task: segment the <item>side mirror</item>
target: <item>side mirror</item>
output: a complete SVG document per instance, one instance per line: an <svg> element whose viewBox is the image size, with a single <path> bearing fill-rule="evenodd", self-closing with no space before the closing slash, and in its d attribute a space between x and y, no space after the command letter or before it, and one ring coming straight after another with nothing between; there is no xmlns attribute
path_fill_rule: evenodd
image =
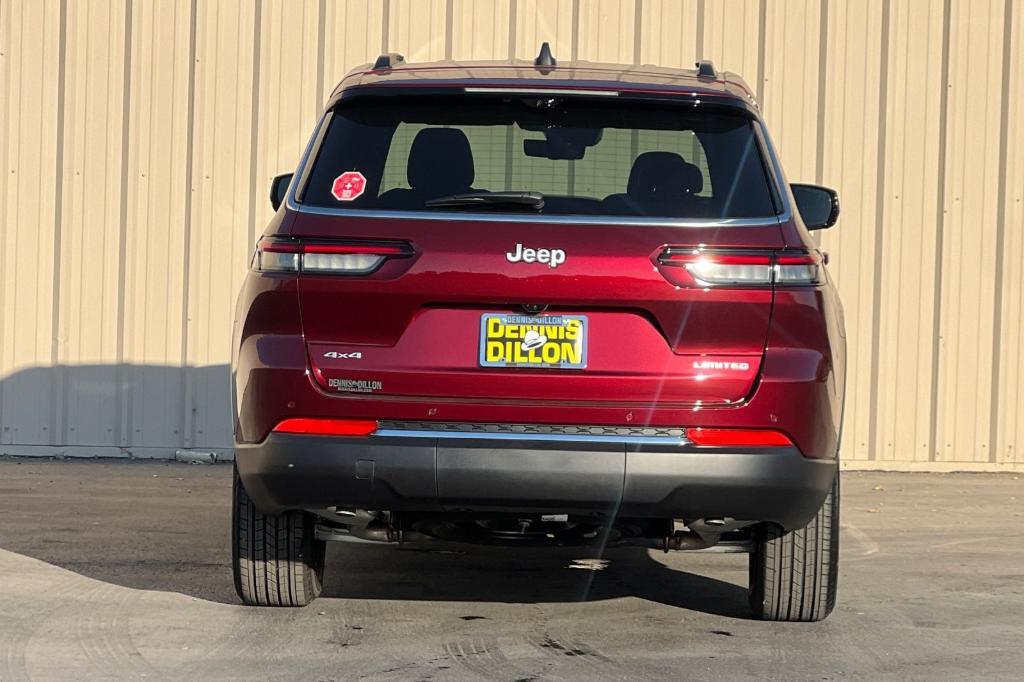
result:
<svg viewBox="0 0 1024 682"><path fill-rule="evenodd" d="M274 210L277 211L286 198L287 191L293 177L293 173L288 173L274 177L271 184L270 197L271 204Z"/></svg>
<svg viewBox="0 0 1024 682"><path fill-rule="evenodd" d="M797 208L805 225L808 230L826 229L834 225L837 221L840 211L839 198L837 192L829 188L808 184L792 184L791 188Z"/></svg>

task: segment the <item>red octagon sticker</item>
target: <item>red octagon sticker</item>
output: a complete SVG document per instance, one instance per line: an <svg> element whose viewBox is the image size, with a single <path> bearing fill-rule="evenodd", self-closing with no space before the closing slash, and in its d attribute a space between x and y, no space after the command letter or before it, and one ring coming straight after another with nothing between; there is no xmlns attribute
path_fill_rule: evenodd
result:
<svg viewBox="0 0 1024 682"><path fill-rule="evenodd" d="M348 171L338 176L333 182L331 193L337 201L353 201L364 193L366 185L366 180L362 173L355 171Z"/></svg>

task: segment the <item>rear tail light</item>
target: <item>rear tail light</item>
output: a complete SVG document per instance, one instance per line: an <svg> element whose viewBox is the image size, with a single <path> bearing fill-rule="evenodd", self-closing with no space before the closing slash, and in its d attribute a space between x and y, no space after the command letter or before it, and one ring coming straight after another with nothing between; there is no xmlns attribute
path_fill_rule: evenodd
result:
<svg viewBox="0 0 1024 682"><path fill-rule="evenodd" d="M298 243L261 239L257 246L252 263L252 269L262 272L298 272L300 261L300 252Z"/></svg>
<svg viewBox="0 0 1024 682"><path fill-rule="evenodd" d="M695 445L704 446L744 446L765 447L792 446L793 444L789 437L778 431L767 429L739 429L717 428L698 428L686 428L686 438Z"/></svg>
<svg viewBox="0 0 1024 682"><path fill-rule="evenodd" d="M819 253L808 253L777 255L775 267L775 282L780 285L795 284L800 285L821 283L821 257Z"/></svg>
<svg viewBox="0 0 1024 682"><path fill-rule="evenodd" d="M766 287L774 285L816 285L822 283L821 259L817 252L770 252L766 251L744 252L719 251L700 248L674 248L670 247L661 252L657 259L659 264L683 269L688 277L676 279L673 271L666 271L666 275L676 284L683 285L711 287L718 286L739 286Z"/></svg>
<svg viewBox="0 0 1024 682"><path fill-rule="evenodd" d="M410 244L399 242L373 242L363 241L341 242L309 242L294 240L263 238L258 242L252 265L253 269L262 272L308 272L314 274L364 275L374 273L387 259L410 257L414 253Z"/></svg>
<svg viewBox="0 0 1024 682"><path fill-rule="evenodd" d="M712 254L699 252L687 254L678 262L674 253L668 263L682 265L698 284L715 285L770 285L772 281L772 260L770 255L746 255Z"/></svg>
<svg viewBox="0 0 1024 682"><path fill-rule="evenodd" d="M356 437L372 435L378 429L378 422L374 420L315 418L291 418L280 421L272 430L277 433L283 433L305 435L323 435Z"/></svg>

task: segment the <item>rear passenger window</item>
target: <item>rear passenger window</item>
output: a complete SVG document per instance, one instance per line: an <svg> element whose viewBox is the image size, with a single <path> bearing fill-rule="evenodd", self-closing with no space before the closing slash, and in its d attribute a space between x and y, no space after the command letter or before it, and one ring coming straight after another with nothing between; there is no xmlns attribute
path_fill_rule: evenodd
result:
<svg viewBox="0 0 1024 682"><path fill-rule="evenodd" d="M776 213L773 188L750 118L726 107L705 107L700 111L657 103L602 102L570 98L543 101L527 98L414 97L345 102L335 111L304 191L303 202L319 206L383 210L439 210L426 204L442 197L501 192L538 192L544 196L543 214L716 218L769 217ZM339 174L354 171L365 177L365 191L336 197L329 191ZM498 201L473 204L473 210L523 210L523 206L501 206Z"/></svg>

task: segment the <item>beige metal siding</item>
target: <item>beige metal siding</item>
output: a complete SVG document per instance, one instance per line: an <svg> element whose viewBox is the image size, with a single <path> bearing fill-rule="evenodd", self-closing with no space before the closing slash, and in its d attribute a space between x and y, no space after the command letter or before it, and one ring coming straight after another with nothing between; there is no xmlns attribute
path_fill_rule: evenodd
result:
<svg viewBox="0 0 1024 682"><path fill-rule="evenodd" d="M183 354L185 296L184 281L189 191L184 182L190 155L185 142L189 132L190 52L190 6L186 3L134 3L131 13L127 131L127 172L123 182L123 244L118 245L124 253L120 294L121 368L119 406L120 432L119 445L145 448L184 444L183 427L185 409Z"/></svg>
<svg viewBox="0 0 1024 682"><path fill-rule="evenodd" d="M161 455L183 448L230 448L228 374L232 306L253 245L271 213L266 194L271 176L293 168L324 100L344 72L384 51L400 51L410 60L531 58L542 40L550 40L557 58L687 67L700 55L744 76L757 93L790 179L834 185L843 197L840 226L819 236L845 301L850 363L843 458L851 466L935 469L1024 468L1024 275L1024 8L1004 0L170 0L5 0L0 3L0 438L4 452Z"/></svg>
<svg viewBox="0 0 1024 682"><path fill-rule="evenodd" d="M992 41L990 36L1002 34L1001 4L991 0L955 7L950 23L950 53L963 55L962 59L950 60L946 141L947 166L944 179L941 271L943 283L939 309L938 405L955 407L956 419L945 418L938 421L935 447L941 460L955 459L960 452L971 451L975 460L988 460L990 412L993 406L989 389L993 366L994 279L999 185L997 168L1000 128L1001 41Z"/></svg>
<svg viewBox="0 0 1024 682"><path fill-rule="evenodd" d="M830 3L828 22L828 50L826 57L823 135L827 145L822 151L822 182L837 188L843 201L842 227L822 236L821 243L832 257L832 273L839 285L845 307L848 348L847 408L843 435L845 449L859 457L878 456L872 437L872 420L876 415L873 389L879 385L874 379L873 358L873 335L877 322L875 311L876 296L881 300L878 273L877 214L879 177L879 114L883 90L879 78L882 68L883 8L880 2L866 6L852 3ZM790 179L800 178L790 169Z"/></svg>
<svg viewBox="0 0 1024 682"><path fill-rule="evenodd" d="M930 454L935 307L936 255L938 244L938 216L940 135L943 106L943 14L939 12L920 14L915 2L903 0L893 5L889 26L890 40L886 119L882 122L887 132L882 188L881 225L879 249L882 293L878 298L878 378L876 385L877 459L887 462L903 460L928 461ZM871 232L878 232L876 222Z"/></svg>
<svg viewBox="0 0 1024 682"><path fill-rule="evenodd" d="M62 205L56 231L61 241L54 261L59 265L57 284L56 364L68 367L56 377L56 438L65 442L83 442L115 446L119 435L114 432L118 422L117 380L119 244L121 180L123 176L123 113L125 9L122 3L69 3L67 17L63 130Z"/></svg>
<svg viewBox="0 0 1024 682"><path fill-rule="evenodd" d="M55 441L55 371L35 369L53 367L57 362L53 303L56 290L54 261L59 250L54 201L64 175L58 164L63 154L63 144L56 135L64 97L57 84L63 82L63 13L57 3L7 3L0 7L3 98L0 131L3 140L2 231L2 311L0 361L2 422L0 429L2 443L46 444Z"/></svg>
<svg viewBox="0 0 1024 682"><path fill-rule="evenodd" d="M1001 177L1003 192L1001 223L1001 269L997 292L999 304L998 366L999 384L995 394L996 402L995 441L993 449L997 461L1014 463L1019 467L1024 461L1024 338L1024 275L1020 273L1024 259L1024 139L1024 11L1016 8L1007 24L1007 32L1013 36L1003 77L1006 83L1005 116L1001 128L1007 132L1002 144Z"/></svg>

